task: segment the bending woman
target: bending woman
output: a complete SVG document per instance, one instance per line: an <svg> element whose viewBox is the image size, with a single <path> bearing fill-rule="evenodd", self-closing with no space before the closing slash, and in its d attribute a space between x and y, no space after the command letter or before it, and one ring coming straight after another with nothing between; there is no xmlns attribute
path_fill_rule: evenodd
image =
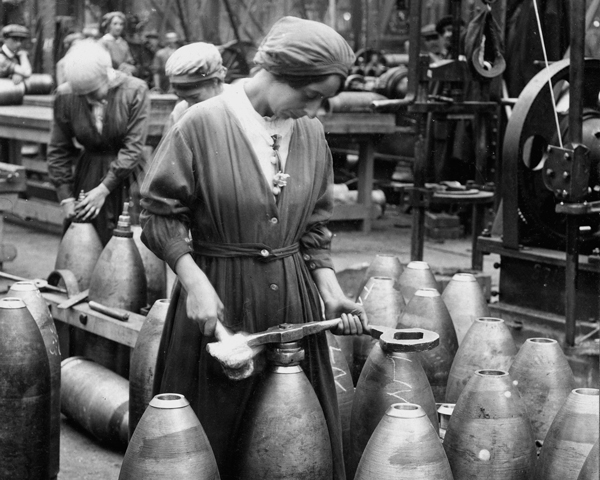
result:
<svg viewBox="0 0 600 480"><path fill-rule="evenodd" d="M111 237L124 203L129 197L129 186L143 170L144 162L142 151L146 139L150 100L148 89L143 81L113 70L108 52L95 42L84 40L73 46L65 57L65 71L66 83L58 87L54 103L54 118L48 150L48 170L50 178L56 188L67 222L75 216L82 219L91 219L105 245ZM73 200L82 189L85 193L85 199L79 203L75 212ZM83 147L83 152L74 144L73 138ZM72 167L76 162L75 173Z"/></svg>
<svg viewBox="0 0 600 480"><path fill-rule="evenodd" d="M359 334L367 320L363 309L345 296L335 276L329 250L332 235L326 226L332 212L332 162L321 122L315 117L322 100L338 94L355 56L342 36L323 24L287 17L276 23L261 45L254 61L263 68L253 78L237 83L221 95L191 107L165 137L155 155L142 189L143 242L176 271L179 281L174 291L162 340L155 380L156 392L177 392L186 396L198 416L213 448L222 478L231 478L240 422L257 381L256 377L237 382L226 379L218 363L206 352L206 343L215 341L215 331L219 323L236 332L258 332L284 322L301 323L343 316L336 334ZM318 396L328 424L336 479L345 478L336 394L325 333L305 338L306 359L302 365Z"/></svg>

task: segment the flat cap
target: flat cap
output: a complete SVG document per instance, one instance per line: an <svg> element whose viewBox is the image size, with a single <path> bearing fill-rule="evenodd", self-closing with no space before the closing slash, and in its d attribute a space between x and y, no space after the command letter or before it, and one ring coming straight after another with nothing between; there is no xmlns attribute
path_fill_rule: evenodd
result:
<svg viewBox="0 0 600 480"><path fill-rule="evenodd" d="M221 55L216 46L212 44L201 42L197 42L178 48L168 59L165 66L165 72L172 84L190 84L220 76L223 71L222 60Z"/></svg>
<svg viewBox="0 0 600 480"><path fill-rule="evenodd" d="M22 25L14 24L9 24L2 28L2 36L6 38L6 37L10 37L29 38L30 36L28 28Z"/></svg>
<svg viewBox="0 0 600 480"><path fill-rule="evenodd" d="M435 24L427 24L421 28L421 35L425 38L436 38L438 37L438 33L437 33Z"/></svg>

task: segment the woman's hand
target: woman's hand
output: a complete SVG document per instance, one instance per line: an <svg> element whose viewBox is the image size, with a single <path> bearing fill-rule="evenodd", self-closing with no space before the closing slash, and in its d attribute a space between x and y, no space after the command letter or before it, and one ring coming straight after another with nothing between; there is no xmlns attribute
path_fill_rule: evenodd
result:
<svg viewBox="0 0 600 480"><path fill-rule="evenodd" d="M341 321L332 333L339 335L358 335L369 331L367 316L363 306L358 304L346 297L339 284L334 271L328 268L320 268L313 271L312 275L322 297L325 307L325 315L327 319L341 317Z"/></svg>
<svg viewBox="0 0 600 480"><path fill-rule="evenodd" d="M325 303L325 312L326 318L332 318L341 317L341 320L336 328L331 332L336 335L360 335L368 330L368 321L366 313L363 306L354 302L346 297L343 297L338 300L330 300Z"/></svg>
<svg viewBox="0 0 600 480"><path fill-rule="evenodd" d="M214 288L204 273L196 264L190 254L185 254L177 261L176 268L176 272L183 287L187 291L186 309L188 318L197 323L202 334L206 336L214 336L217 323L224 321L224 306Z"/></svg>
<svg viewBox="0 0 600 480"><path fill-rule="evenodd" d="M85 194L85 198L77 203L79 204L75 208L76 218L83 220L90 220L96 217L99 213L104 204L106 198L110 192L103 183L96 187Z"/></svg>

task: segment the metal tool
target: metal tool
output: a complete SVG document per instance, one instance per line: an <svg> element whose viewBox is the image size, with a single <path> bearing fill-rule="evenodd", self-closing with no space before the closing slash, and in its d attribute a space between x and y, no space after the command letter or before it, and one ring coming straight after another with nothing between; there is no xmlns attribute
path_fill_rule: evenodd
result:
<svg viewBox="0 0 600 480"><path fill-rule="evenodd" d="M33 282L37 288L41 291L45 290L49 290L57 292L66 294L68 292L63 288L50 285L46 280L40 279L29 279L17 276L3 272L0 272L0 277L10 280L16 281L20 281Z"/></svg>
<svg viewBox="0 0 600 480"><path fill-rule="evenodd" d="M119 309L106 306L94 301L89 301L88 305L91 309L121 321L127 321L130 315L129 312Z"/></svg>
<svg viewBox="0 0 600 480"><path fill-rule="evenodd" d="M58 309L66 309L84 301L86 301L89 296L89 289L87 289L82 292L78 293L67 300L57 305Z"/></svg>
<svg viewBox="0 0 600 480"><path fill-rule="evenodd" d="M397 352L408 351L422 351L431 349L439 344L439 335L434 332L418 328L402 329L397 329L373 325L369 325L369 331L364 333L377 339L392 350ZM270 328L266 331L249 335L245 339L248 346L253 347L267 344L292 342L317 333L335 328L341 319L337 318L328 320L298 324L285 323Z"/></svg>

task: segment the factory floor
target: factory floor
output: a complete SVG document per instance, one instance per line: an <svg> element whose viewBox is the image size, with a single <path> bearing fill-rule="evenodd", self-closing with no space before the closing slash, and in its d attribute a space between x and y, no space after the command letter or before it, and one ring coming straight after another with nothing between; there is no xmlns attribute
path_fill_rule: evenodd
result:
<svg viewBox="0 0 600 480"><path fill-rule="evenodd" d="M358 231L353 225L338 223L331 225L336 236L331 247L335 266L338 273L364 269L377 254L395 254L404 264L410 260L411 217L394 206L388 206L383 217L374 221L372 230L368 235ZM58 480L117 480L124 453L99 444L94 438L63 417L61 427L61 464ZM60 240L60 236L22 225L5 222L3 244L13 244L17 249L17 256L13 261L5 263L3 270L8 273L26 278L46 278L53 269L56 254ZM469 269L471 264L471 238L464 238L441 241L426 240L424 247L424 261L428 262L434 270L450 273L454 270ZM485 257L484 273L491 275L492 289L498 289L498 271L491 266L499 259L494 255L489 255Z"/></svg>

